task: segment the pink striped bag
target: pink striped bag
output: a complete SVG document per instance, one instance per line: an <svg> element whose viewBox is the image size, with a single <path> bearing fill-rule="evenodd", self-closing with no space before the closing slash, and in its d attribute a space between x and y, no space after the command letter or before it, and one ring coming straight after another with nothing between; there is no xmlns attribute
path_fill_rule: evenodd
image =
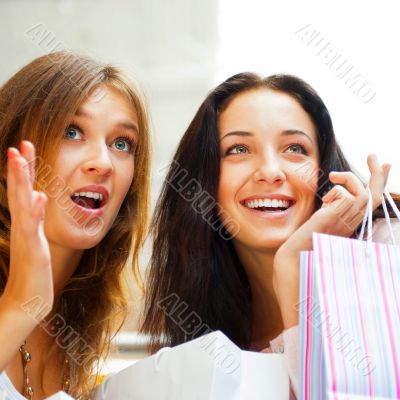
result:
<svg viewBox="0 0 400 400"><path fill-rule="evenodd" d="M313 251L301 252L301 269L299 310L300 328L300 399L309 400L340 399L400 399L400 247L394 243L394 237L384 198L383 205L393 244L372 243L372 205L371 196L359 239L363 238L366 222L368 225L366 241L314 233L313 238ZM400 213L388 191L384 191L387 198L400 221Z"/></svg>

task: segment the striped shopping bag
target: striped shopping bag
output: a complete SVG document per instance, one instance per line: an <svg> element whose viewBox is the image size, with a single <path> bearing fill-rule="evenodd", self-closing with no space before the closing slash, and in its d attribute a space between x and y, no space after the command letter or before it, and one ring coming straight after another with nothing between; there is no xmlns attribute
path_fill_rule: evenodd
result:
<svg viewBox="0 0 400 400"><path fill-rule="evenodd" d="M365 226L368 221L367 241L314 233L313 238L313 251L302 252L300 266L300 300L298 304L300 325L300 399L309 400L340 399L400 399L400 245L372 243L372 208L370 200L360 236L363 237ZM400 213L387 191L385 193L400 221ZM388 228L394 241L386 206L383 201Z"/></svg>

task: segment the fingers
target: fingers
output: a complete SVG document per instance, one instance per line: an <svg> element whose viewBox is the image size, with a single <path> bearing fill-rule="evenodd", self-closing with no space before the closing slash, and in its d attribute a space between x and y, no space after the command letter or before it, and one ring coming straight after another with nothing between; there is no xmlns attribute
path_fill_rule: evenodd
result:
<svg viewBox="0 0 400 400"><path fill-rule="evenodd" d="M331 172L329 176L330 180L336 185L322 198L323 201L334 214L337 217L336 224L340 232L347 234L352 233L362 219L368 200L368 193L360 179L352 172L347 171L345 172Z"/></svg>
<svg viewBox="0 0 400 400"><path fill-rule="evenodd" d="M34 146L29 142L21 142L21 153L15 148L9 148L8 153L7 176L7 193L10 212L13 220L20 218L26 223L29 215L32 215L33 197L33 191L32 187L34 178L34 163L35 155Z"/></svg>
<svg viewBox="0 0 400 400"><path fill-rule="evenodd" d="M29 180L32 186L34 182L35 178L35 148L31 142L27 141L22 141L21 144L21 156L24 157L27 163L26 167L28 171L29 176Z"/></svg>
<svg viewBox="0 0 400 400"><path fill-rule="evenodd" d="M341 198L346 194L346 190L343 186L337 185L336 185L326 193L322 198L323 202L326 203L330 203L339 198Z"/></svg>
<svg viewBox="0 0 400 400"><path fill-rule="evenodd" d="M354 209L361 209L356 204L355 197L347 191L345 187L338 185L336 185L322 198L325 205L330 207L332 211L334 211L338 218L342 218L349 214L354 214Z"/></svg>
<svg viewBox="0 0 400 400"><path fill-rule="evenodd" d="M383 164L382 167L384 171L385 181L385 182L384 186L386 187L388 181L389 173L391 168L391 164Z"/></svg>
<svg viewBox="0 0 400 400"><path fill-rule="evenodd" d="M18 153L15 148L8 148L7 175L7 194L9 207L11 216L15 215L14 206L16 201L15 196L16 198L16 184L15 169L16 167L15 162L15 158Z"/></svg>
<svg viewBox="0 0 400 400"><path fill-rule="evenodd" d="M36 221L40 222L44 220L45 212L45 208L47 201L47 197L45 193L41 192L36 192L35 190L34 194L35 198L34 203L34 207L33 216Z"/></svg>
<svg viewBox="0 0 400 400"><path fill-rule="evenodd" d="M352 172L347 171L345 172L332 172L328 175L331 181L336 184L344 185L349 192L355 196L359 196L365 194L365 190L364 186L358 177Z"/></svg>
<svg viewBox="0 0 400 400"><path fill-rule="evenodd" d="M32 186L29 174L29 170L26 159L18 153L14 159L16 183L18 188L16 191L16 197L18 200L19 207L21 208L21 211L25 210L29 210L32 206Z"/></svg>
<svg viewBox="0 0 400 400"><path fill-rule="evenodd" d="M371 174L368 186L371 192L373 205L373 210L380 205L382 200L382 195L386 186L388 179L389 173L391 166L390 164L386 164L380 165L377 156L373 154L370 154L367 160L368 166Z"/></svg>
<svg viewBox="0 0 400 400"><path fill-rule="evenodd" d="M368 195L361 181L356 177L354 173L345 171L347 172L332 172L328 175L331 181L336 184L322 199L324 203L330 203L340 198L341 199L347 198L350 201L355 200L359 208L364 208L368 201Z"/></svg>
<svg viewBox="0 0 400 400"><path fill-rule="evenodd" d="M391 165L387 164L380 165L377 156L373 154L369 154L367 161L368 165L371 174L368 186L371 192L373 203L373 209L380 205L381 201L381 197L387 182ZM364 207L368 201L368 193L364 187L363 183L357 177L354 173L345 171L347 172L331 172L329 175L330 180L337 185L343 185L348 191L350 193L357 198L357 202L360 207ZM335 187L323 197L324 202L330 202L342 194L344 193Z"/></svg>

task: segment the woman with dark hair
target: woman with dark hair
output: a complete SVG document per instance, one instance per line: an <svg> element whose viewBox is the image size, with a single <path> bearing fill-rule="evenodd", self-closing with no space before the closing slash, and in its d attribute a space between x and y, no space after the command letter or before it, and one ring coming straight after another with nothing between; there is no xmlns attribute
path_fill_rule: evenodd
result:
<svg viewBox="0 0 400 400"><path fill-rule="evenodd" d="M201 106L181 141L166 179L156 210L152 227L154 242L150 268L144 321L142 331L151 335L151 350L155 351L163 345L173 346L202 335L209 330L220 330L241 348L260 351L281 341L282 331L286 353L290 337L294 338L298 317L294 306L298 301L298 251L311 249L311 236L314 231L346 236L353 235L363 216L368 197L367 191L359 178L353 173L336 140L328 110L314 89L298 78L286 75L276 75L263 79L252 73L242 73L229 78L210 93ZM369 156L368 161L371 177L369 184L373 199L373 207L377 208L380 203L390 166L380 166L375 156ZM295 365L290 375L296 380ZM294 355L292 364L297 363Z"/></svg>

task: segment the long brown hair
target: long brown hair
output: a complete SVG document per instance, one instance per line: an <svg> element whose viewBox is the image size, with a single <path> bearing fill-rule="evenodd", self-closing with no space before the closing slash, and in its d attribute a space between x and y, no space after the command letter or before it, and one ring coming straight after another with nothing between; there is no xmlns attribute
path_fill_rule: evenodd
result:
<svg viewBox="0 0 400 400"><path fill-rule="evenodd" d="M240 347L245 349L249 347L252 333L252 295L245 270L235 251L230 235L219 220L219 209L215 202L220 174L220 151L218 129L218 116L235 96L245 91L261 88L266 88L286 93L296 99L311 118L318 132L318 138L320 175L316 201L318 209L321 205L321 198L331 188L328 176L330 171L352 171L336 140L329 112L322 100L313 88L301 79L288 75L274 75L263 79L254 73L242 73L231 77L211 91L200 107L181 140L165 180L152 223L151 232L154 238L152 255L148 275L144 320L141 331L151 336L150 350L155 351L163 345L173 346L199 336L210 330L221 330Z"/></svg>
<svg viewBox="0 0 400 400"><path fill-rule="evenodd" d="M72 117L82 102L97 88L106 85L117 90L128 99L137 112L139 127L139 140L135 155L135 174L129 191L111 228L101 242L93 248L85 250L77 269L65 288L53 311L62 318L67 326L78 334L81 339L80 346L71 344L67 351L72 360L80 360L74 364L71 386L71 393L77 397L91 389L88 384L92 379L99 361L107 355L112 334L119 329L126 315L127 304L124 292L124 268L129 261L134 274L138 276L138 257L147 229L149 194L150 156L150 141L148 117L144 101L137 87L116 67L102 64L90 58L70 52L63 51L51 53L36 59L19 71L0 88L0 156L3 173L7 162L7 148L11 146L18 147L21 140L29 140L36 146L36 154L47 164L52 165L62 138ZM2 177L0 183L0 294L4 289L7 281L10 255L10 215L7 200L6 179ZM46 177L39 175L47 173L44 169L38 172L35 186ZM74 335L62 338L64 344L76 339Z"/></svg>

